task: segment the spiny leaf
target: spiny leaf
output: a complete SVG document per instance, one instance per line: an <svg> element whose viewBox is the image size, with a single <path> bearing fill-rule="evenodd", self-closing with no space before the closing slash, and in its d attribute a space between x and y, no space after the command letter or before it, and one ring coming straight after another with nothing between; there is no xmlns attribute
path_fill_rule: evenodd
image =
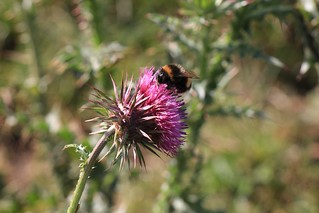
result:
<svg viewBox="0 0 319 213"><path fill-rule="evenodd" d="M89 151L86 150L86 147L81 144L69 144L64 146L63 150L70 148L75 148L75 150L78 154L79 152L80 157L81 158L79 158L82 163L80 165L81 168L83 168L83 164L84 166L86 161L89 157L89 153L90 155Z"/></svg>
<svg viewBox="0 0 319 213"><path fill-rule="evenodd" d="M142 165L145 169L146 167L146 165L144 157L142 152L138 144L139 143L134 143L136 148L137 154L139 161L139 162L142 168Z"/></svg>
<svg viewBox="0 0 319 213"><path fill-rule="evenodd" d="M157 147L152 144L151 144L147 142L142 141L140 142L143 146L144 147L150 151L161 159L161 157L153 150L155 149L160 151Z"/></svg>

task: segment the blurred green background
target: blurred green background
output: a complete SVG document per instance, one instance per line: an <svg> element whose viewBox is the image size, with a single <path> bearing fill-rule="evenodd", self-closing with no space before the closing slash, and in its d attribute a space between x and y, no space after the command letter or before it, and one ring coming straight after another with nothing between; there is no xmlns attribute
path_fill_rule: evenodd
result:
<svg viewBox="0 0 319 213"><path fill-rule="evenodd" d="M319 212L319 90L318 86L319 38L319 2L314 0L245 0L212 0L158 1L124 0L111 1L95 0L0 0L0 199L0 212L65 212L77 180L79 172L79 155L72 150L62 150L66 144L84 144L90 151L99 138L88 135L96 127L83 121L94 116L94 112L83 110L89 99L92 85L112 95L109 74L118 82L127 72L138 78L140 67L158 67L167 63L178 63L199 74L200 80L194 82L193 90L184 97L187 105L189 127L187 141L178 156L174 160L161 154L162 160L145 151L147 169L126 169L120 172L117 167L111 167L111 159L106 159L96 166L87 184L79 212L272 212L276 213Z"/></svg>

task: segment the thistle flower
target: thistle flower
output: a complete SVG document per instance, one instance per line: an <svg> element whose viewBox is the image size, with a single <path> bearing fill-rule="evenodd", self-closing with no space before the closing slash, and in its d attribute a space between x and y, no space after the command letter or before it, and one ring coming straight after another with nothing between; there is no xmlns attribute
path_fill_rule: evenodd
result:
<svg viewBox="0 0 319 213"><path fill-rule="evenodd" d="M130 168L130 155L132 154L134 166L135 168L137 160L141 166L145 166L145 161L141 149L142 146L158 156L157 150L170 156L174 156L184 141L186 125L184 121L186 114L184 107L184 103L179 95L172 91L167 89L165 84L157 84L156 77L156 73L153 68L145 68L141 73L139 80L135 86L132 80L123 80L119 93L112 78L115 96L114 100L107 97L102 91L95 89L96 93L95 95L96 100L91 101L95 104L100 116L93 120L99 120L102 127L98 132L101 133L111 126L115 126L115 134L113 143L105 156L115 152L115 156L114 163L120 161L120 168L127 162Z"/></svg>

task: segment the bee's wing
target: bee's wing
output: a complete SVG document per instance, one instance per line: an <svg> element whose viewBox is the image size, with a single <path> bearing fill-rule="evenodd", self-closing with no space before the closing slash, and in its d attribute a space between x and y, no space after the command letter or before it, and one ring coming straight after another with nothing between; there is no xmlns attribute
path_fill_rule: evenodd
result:
<svg viewBox="0 0 319 213"><path fill-rule="evenodd" d="M176 77L184 77L196 79L199 79L199 77L195 72L186 70L183 66L179 64L175 64L175 66L176 66L180 69L181 73Z"/></svg>
<svg viewBox="0 0 319 213"><path fill-rule="evenodd" d="M184 77L196 79L199 79L199 77L195 72L191 71L183 70L183 71L180 75L179 77Z"/></svg>

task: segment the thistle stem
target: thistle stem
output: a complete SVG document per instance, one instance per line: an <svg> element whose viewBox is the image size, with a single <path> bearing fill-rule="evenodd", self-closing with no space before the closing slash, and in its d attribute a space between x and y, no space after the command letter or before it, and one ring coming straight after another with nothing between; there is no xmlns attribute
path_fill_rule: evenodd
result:
<svg viewBox="0 0 319 213"><path fill-rule="evenodd" d="M71 202L67 211L67 213L76 213L78 208L79 208L79 202L85 187L86 182L91 172L93 167L96 162L99 155L105 146L107 142L108 137L113 134L114 134L115 130L115 126L113 124L103 135L98 142L91 153L90 156L87 161L83 168L81 169L78 181Z"/></svg>

